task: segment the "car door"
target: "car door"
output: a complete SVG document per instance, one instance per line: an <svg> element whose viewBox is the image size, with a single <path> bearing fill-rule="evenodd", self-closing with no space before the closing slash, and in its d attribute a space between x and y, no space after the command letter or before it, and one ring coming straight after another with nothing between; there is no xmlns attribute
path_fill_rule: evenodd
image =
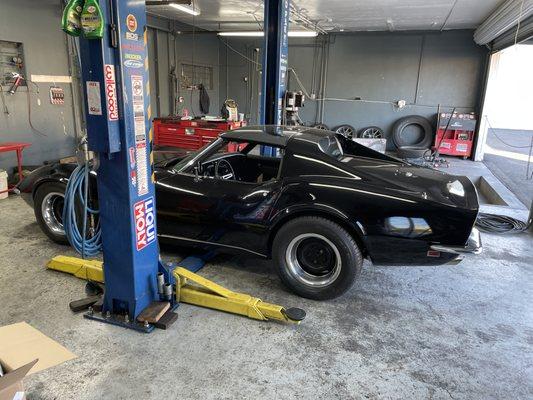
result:
<svg viewBox="0 0 533 400"><path fill-rule="evenodd" d="M214 206L209 195L209 187L213 182L207 179L197 179L194 175L183 173L173 173L157 181L157 204L158 232L161 239L187 240L196 239L202 236L203 231L210 222L208 215L210 208Z"/></svg>
<svg viewBox="0 0 533 400"><path fill-rule="evenodd" d="M206 236L200 239L216 243L221 246L231 249L266 255L266 249L268 221L281 187L280 181L276 180L258 183L250 183L231 180L216 179L208 189L208 196L211 200L213 205L208 214L210 221L208 229L203 232Z"/></svg>
<svg viewBox="0 0 533 400"><path fill-rule="evenodd" d="M158 181L158 195L157 199L159 235L161 239L180 240L206 244L211 243L233 250L264 254L266 224L280 187L278 180L258 183L251 183L207 177L198 177L183 173L177 173Z"/></svg>

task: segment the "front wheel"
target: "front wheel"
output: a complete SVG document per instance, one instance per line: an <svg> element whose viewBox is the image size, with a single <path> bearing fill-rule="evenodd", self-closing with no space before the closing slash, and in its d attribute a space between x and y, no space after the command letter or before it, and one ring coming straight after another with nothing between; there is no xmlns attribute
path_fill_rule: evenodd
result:
<svg viewBox="0 0 533 400"><path fill-rule="evenodd" d="M34 212L38 223L42 231L53 241L60 244L69 244L64 230L62 217L66 187L63 183L54 182L52 183L45 183L37 188L34 198Z"/></svg>
<svg viewBox="0 0 533 400"><path fill-rule="evenodd" d="M274 240L273 247L273 258L277 265L277 269L281 279L291 290L303 297L318 300L323 300L335 298L345 293L353 284L360 273L363 261L362 254L357 244L349 233L339 225L327 219L319 217L302 217L290 221L281 227Z"/></svg>

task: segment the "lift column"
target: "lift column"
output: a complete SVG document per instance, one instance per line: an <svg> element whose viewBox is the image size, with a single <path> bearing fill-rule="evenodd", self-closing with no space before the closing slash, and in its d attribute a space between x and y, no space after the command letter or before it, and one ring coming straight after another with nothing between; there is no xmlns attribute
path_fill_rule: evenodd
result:
<svg viewBox="0 0 533 400"><path fill-rule="evenodd" d="M288 65L288 37L290 6L290 0L264 0L264 35L263 58L263 79L261 113L260 123L268 125L281 125L283 122L283 99L285 95ZM274 149L266 147L263 150L263 155L274 155Z"/></svg>
<svg viewBox="0 0 533 400"><path fill-rule="evenodd" d="M89 149L98 154L97 183L102 233L105 285L105 293L102 317L88 313L86 317L149 332L153 327L140 325L134 322L141 311L158 298L156 278L158 270L159 255L157 241L154 182L151 148L152 133L150 127L151 110L150 106L146 36L146 17L145 2L136 0L108 0L99 2L106 22L103 40L89 40L80 38L82 72L84 85Z"/></svg>

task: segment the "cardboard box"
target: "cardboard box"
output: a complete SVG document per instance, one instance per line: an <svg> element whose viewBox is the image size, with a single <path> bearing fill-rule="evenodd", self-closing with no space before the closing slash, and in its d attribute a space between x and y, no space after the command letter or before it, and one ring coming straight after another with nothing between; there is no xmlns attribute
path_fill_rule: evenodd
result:
<svg viewBox="0 0 533 400"><path fill-rule="evenodd" d="M11 325L0 327L0 364L5 375L0 378L0 400L21 400L25 399L22 379L28 374L34 373L59 364L76 357L76 356L58 343L43 334L26 323L22 322Z"/></svg>
<svg viewBox="0 0 533 400"><path fill-rule="evenodd" d="M27 375L30 370L38 361L37 359L13 371L5 373L4 366L0 366L4 374L3 376L0 376L0 400L25 400L26 398L24 389L23 384L23 378Z"/></svg>
<svg viewBox="0 0 533 400"><path fill-rule="evenodd" d="M381 153L385 154L387 141L386 139L378 138L354 138L353 141L360 144L370 148Z"/></svg>

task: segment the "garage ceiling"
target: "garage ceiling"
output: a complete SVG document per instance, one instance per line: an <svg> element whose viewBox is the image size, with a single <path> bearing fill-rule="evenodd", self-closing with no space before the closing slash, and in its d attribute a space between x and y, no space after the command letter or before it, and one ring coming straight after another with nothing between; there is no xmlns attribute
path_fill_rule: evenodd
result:
<svg viewBox="0 0 533 400"><path fill-rule="evenodd" d="M330 31L383 31L461 29L476 28L503 0L329 0L293 0L293 4L300 14L319 24L324 29ZM195 7L201 11L200 15L194 18L194 25L205 29L218 31L239 30L255 30L260 29L256 20L262 21L263 5L262 0L194 0ZM148 7L148 13L187 23L193 24L193 17L168 6Z"/></svg>

